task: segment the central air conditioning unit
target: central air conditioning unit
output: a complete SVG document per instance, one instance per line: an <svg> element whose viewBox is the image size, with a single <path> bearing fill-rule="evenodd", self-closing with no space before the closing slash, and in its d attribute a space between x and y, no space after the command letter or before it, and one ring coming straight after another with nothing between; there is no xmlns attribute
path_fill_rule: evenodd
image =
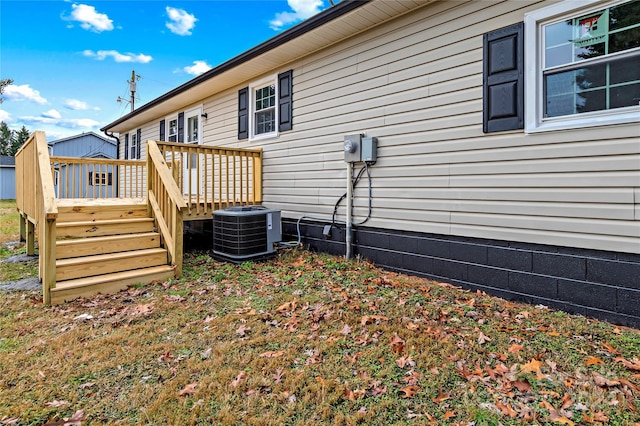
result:
<svg viewBox="0 0 640 426"><path fill-rule="evenodd" d="M227 260L237 262L268 256L275 252L274 243L281 241L281 212L260 206L239 206L213 212L213 256Z"/></svg>

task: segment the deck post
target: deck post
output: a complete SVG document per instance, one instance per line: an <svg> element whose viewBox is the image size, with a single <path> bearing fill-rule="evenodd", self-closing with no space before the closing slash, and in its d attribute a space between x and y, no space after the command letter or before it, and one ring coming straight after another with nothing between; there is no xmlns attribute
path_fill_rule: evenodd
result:
<svg viewBox="0 0 640 426"><path fill-rule="evenodd" d="M173 260L175 265L175 276L177 279L181 278L182 273L183 261L183 215L182 210L178 209L174 213L174 225L173 223L174 234L173 239L175 256Z"/></svg>
<svg viewBox="0 0 640 426"><path fill-rule="evenodd" d="M25 242L26 240L26 219L25 215L21 212L20 211L19 218L19 222L20 234L19 241L21 242Z"/></svg>
<svg viewBox="0 0 640 426"><path fill-rule="evenodd" d="M35 233L34 229L35 227L33 223L26 218L24 218L25 223L26 227L26 254L32 257L35 253ZM21 224L21 234L22 232L22 222Z"/></svg>
<svg viewBox="0 0 640 426"><path fill-rule="evenodd" d="M51 294L50 289L55 288L56 280L56 218L53 219L47 219L45 225L46 227L43 233L45 237L41 244L40 251L44 253L43 257L41 253L41 259L45 259L45 263L43 267L42 283L43 299L45 305L51 305Z"/></svg>

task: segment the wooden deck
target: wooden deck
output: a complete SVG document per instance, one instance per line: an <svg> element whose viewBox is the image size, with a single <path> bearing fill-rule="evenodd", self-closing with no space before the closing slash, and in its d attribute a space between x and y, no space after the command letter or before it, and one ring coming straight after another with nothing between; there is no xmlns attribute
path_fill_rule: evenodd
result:
<svg viewBox="0 0 640 426"><path fill-rule="evenodd" d="M21 238L27 241L27 254L34 254L36 238L39 246L40 272L44 304L60 303L74 298L118 291L132 284L164 280L182 275L183 221L211 219L214 211L232 206L261 204L262 198L262 154L260 150L229 149L147 141L148 158L144 161L104 160L62 157L49 157L44 132L35 132L16 155L17 202L21 223Z"/></svg>

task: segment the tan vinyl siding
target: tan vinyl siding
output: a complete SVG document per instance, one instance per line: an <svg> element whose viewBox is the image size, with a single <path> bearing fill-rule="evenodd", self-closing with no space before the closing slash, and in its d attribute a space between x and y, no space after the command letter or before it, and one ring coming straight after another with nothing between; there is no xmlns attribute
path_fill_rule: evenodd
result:
<svg viewBox="0 0 640 426"><path fill-rule="evenodd" d="M264 149L264 205L283 210L283 217L296 219L303 214L330 218L335 201L346 191L346 168L341 147L344 135L361 132L378 137L378 162L370 168L373 181L373 215L367 226L401 230L640 253L640 130L633 124L526 135L521 131L486 134L482 132L482 34L523 20L524 14L552 2L484 1L453 2L445 1L431 4L290 64L281 64L271 75L293 68L293 130L271 139L257 141L237 140L237 92L251 81L205 99L204 142L213 145ZM361 220L367 209L366 174L356 188L355 221ZM344 203L338 212L344 218Z"/></svg>

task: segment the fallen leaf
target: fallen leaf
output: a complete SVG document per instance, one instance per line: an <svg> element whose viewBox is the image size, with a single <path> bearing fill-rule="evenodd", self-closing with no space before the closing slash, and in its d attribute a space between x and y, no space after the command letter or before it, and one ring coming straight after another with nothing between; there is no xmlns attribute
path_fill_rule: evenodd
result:
<svg viewBox="0 0 640 426"><path fill-rule="evenodd" d="M545 408L549 411L549 419L555 423L564 424L571 426L575 426L575 423L566 417L560 414L558 410L557 410L548 402L543 400L540 403L541 406Z"/></svg>
<svg viewBox="0 0 640 426"><path fill-rule="evenodd" d="M482 332L479 332L478 339L477 338L478 344L482 345L487 342L492 340Z"/></svg>
<svg viewBox="0 0 640 426"><path fill-rule="evenodd" d="M531 391L531 386L527 381L519 380L512 383L514 387L516 387L519 391L524 393L527 392Z"/></svg>
<svg viewBox="0 0 640 426"><path fill-rule="evenodd" d="M347 324L345 324L341 331L341 332L343 335L347 335L351 333L351 327Z"/></svg>
<svg viewBox="0 0 640 426"><path fill-rule="evenodd" d="M267 351L259 355L260 357L271 358L275 358L283 356L285 352L283 351L285 350L280 350L276 351Z"/></svg>
<svg viewBox="0 0 640 426"><path fill-rule="evenodd" d="M413 398L416 394L420 388L416 385L410 385L403 388L399 390L405 394L401 396L404 398Z"/></svg>
<svg viewBox="0 0 640 426"><path fill-rule="evenodd" d="M243 324L236 330L236 334L240 336L240 337L244 337L246 336L246 332L252 328L250 327L248 327Z"/></svg>
<svg viewBox="0 0 640 426"><path fill-rule="evenodd" d="M597 357L591 356L586 359L585 364L586 366L597 365L604 365L604 361Z"/></svg>
<svg viewBox="0 0 640 426"><path fill-rule="evenodd" d="M523 345L521 345L514 343L508 348L508 352L511 353L515 353L519 352L524 349Z"/></svg>
<svg viewBox="0 0 640 426"><path fill-rule="evenodd" d="M436 397L432 397L432 401L437 404L441 404L440 403L449 399L450 399L450 392L444 393L441 388L440 388L438 392L438 396Z"/></svg>
<svg viewBox="0 0 640 426"><path fill-rule="evenodd" d="M50 407L63 407L71 404L67 401L62 400L64 401L53 400L55 401L45 403L45 406Z"/></svg>
<svg viewBox="0 0 640 426"><path fill-rule="evenodd" d="M388 321L388 319L386 316L378 315L364 315L361 319L361 325L364 326L370 323L378 323L381 321Z"/></svg>
<svg viewBox="0 0 640 426"><path fill-rule="evenodd" d="M405 344L405 341L396 334L398 333L394 333L394 334L390 341L390 344L393 352L399 355L403 353Z"/></svg>
<svg viewBox="0 0 640 426"><path fill-rule="evenodd" d="M542 366L542 362L537 360L534 357L529 363L522 365L521 366L521 370L519 370L523 373L531 372L532 373L540 373L540 369Z"/></svg>
<svg viewBox="0 0 640 426"><path fill-rule="evenodd" d="M281 313L282 313L295 310L297 303L295 299L293 301L284 303L277 308L276 307L276 312Z"/></svg>
<svg viewBox="0 0 640 426"><path fill-rule="evenodd" d="M509 403L506 404L506 405L501 402L498 402L494 405L501 411L502 415L507 416L511 418L513 418L517 417L518 413L513 409Z"/></svg>
<svg viewBox="0 0 640 426"><path fill-rule="evenodd" d="M241 371L231 383L230 383L233 388L237 387L247 378L247 374L245 371Z"/></svg>
<svg viewBox="0 0 640 426"><path fill-rule="evenodd" d="M603 387L612 387L620 385L620 381L615 379L611 380L606 378L598 373L593 372L593 375L594 381L598 386Z"/></svg>
<svg viewBox="0 0 640 426"><path fill-rule="evenodd" d="M588 413L584 413L583 416L584 421L588 422L589 423L606 423L609 421L609 417L605 415L602 411L598 411L600 412L592 413L594 412Z"/></svg>
<svg viewBox="0 0 640 426"><path fill-rule="evenodd" d="M283 377L284 377L284 371L282 368L278 368L275 373L272 377L273 377L275 383L277 384L281 382Z"/></svg>
<svg viewBox="0 0 640 426"><path fill-rule="evenodd" d="M447 420L456 416L455 411L446 411L444 415L444 420Z"/></svg>
<svg viewBox="0 0 640 426"><path fill-rule="evenodd" d="M178 395L181 396L191 395L195 394L197 383L190 383L192 384L187 384L183 389L179 391Z"/></svg>
<svg viewBox="0 0 640 426"><path fill-rule="evenodd" d="M602 345L607 352L613 355L619 355L621 352L617 350L611 345L605 342L603 342Z"/></svg>
<svg viewBox="0 0 640 426"><path fill-rule="evenodd" d="M619 362L629 369L636 371L640 371L640 359L634 357L632 361L627 360L622 357L616 357L614 362Z"/></svg>
<svg viewBox="0 0 640 426"><path fill-rule="evenodd" d="M403 356L395 360L398 367L403 368L408 365L411 367L415 367L415 363L413 360L411 356L405 357L407 356Z"/></svg>
<svg viewBox="0 0 640 426"><path fill-rule="evenodd" d="M573 402L569 394L565 393L562 398L562 401L561 410L567 409L573 405Z"/></svg>

